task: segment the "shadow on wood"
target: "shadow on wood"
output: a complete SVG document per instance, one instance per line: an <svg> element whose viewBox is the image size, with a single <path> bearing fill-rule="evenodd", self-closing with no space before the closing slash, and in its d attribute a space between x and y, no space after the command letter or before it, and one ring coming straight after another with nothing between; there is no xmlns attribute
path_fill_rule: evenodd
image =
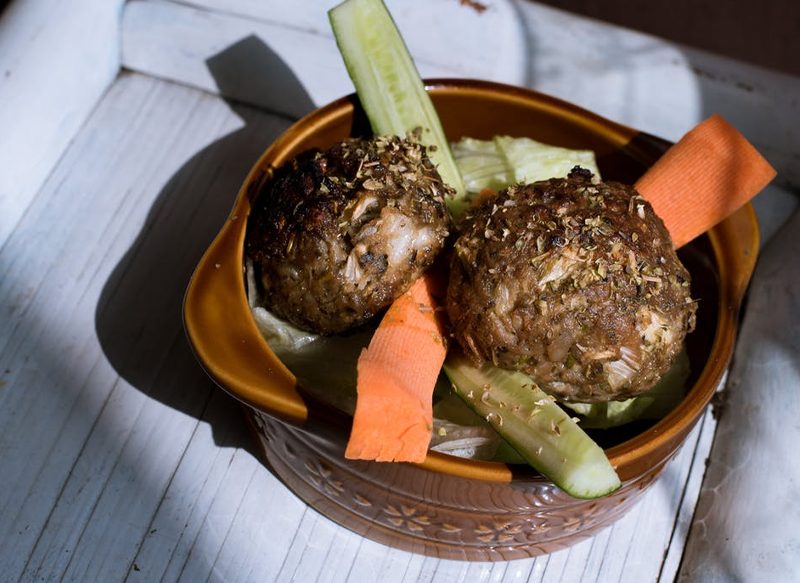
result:
<svg viewBox="0 0 800 583"><path fill-rule="evenodd" d="M240 186L250 167L264 150L291 121L276 125L274 114L267 115L253 108L230 102L231 107L244 122L242 128L216 141L193 156L169 181L157 197L137 238L105 283L95 314L95 324L102 348L110 363L125 380L148 396L211 425L217 445L252 449L237 403L231 398L219 398L218 390L196 361L184 333L182 322L182 305L185 289L196 264L226 218ZM274 104L274 109L284 115L301 116L315 107L289 68L264 43L254 37L247 37L209 59L207 64L223 95L260 94L257 102ZM175 229L176 217L191 216L190 229Z"/></svg>

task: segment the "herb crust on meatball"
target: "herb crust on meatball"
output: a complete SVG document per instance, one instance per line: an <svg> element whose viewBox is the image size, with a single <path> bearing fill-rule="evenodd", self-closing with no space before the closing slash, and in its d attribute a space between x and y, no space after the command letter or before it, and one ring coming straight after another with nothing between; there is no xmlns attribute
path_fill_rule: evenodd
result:
<svg viewBox="0 0 800 583"><path fill-rule="evenodd" d="M444 196L452 196L452 190L444 184L422 145L415 140L396 137L379 137L372 139L348 139L324 151L307 151L276 170L254 201L248 225L245 250L255 269L266 307L277 315L302 328L324 334L338 333L368 321L405 291L429 266L442 248L448 232L449 218L444 201Z"/></svg>
<svg viewBox="0 0 800 583"><path fill-rule="evenodd" d="M667 229L648 203L631 186L595 181L589 171L575 168L567 178L513 186L478 208L464 222L453 253L446 306L455 336L467 355L478 363L489 361L500 367L527 372L547 392L561 400L587 403L629 398L648 390L668 369L681 349L685 334L694 327L696 306L689 295L690 275L675 254Z"/></svg>

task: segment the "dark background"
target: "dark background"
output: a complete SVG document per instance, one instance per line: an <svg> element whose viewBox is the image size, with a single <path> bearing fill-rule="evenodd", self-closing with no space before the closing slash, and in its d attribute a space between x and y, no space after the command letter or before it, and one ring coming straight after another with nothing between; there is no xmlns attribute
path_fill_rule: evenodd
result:
<svg viewBox="0 0 800 583"><path fill-rule="evenodd" d="M666 1L602 0L541 0L540 3L656 35L676 42L795 75L800 75L800 0L670 0Z"/></svg>

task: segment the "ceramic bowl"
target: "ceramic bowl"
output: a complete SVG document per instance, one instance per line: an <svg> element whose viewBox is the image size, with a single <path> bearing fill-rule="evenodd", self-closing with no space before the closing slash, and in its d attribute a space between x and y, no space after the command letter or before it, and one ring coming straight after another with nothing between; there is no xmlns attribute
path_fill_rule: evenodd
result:
<svg viewBox="0 0 800 583"><path fill-rule="evenodd" d="M734 345L739 307L755 264L758 247L758 225L752 208L747 206L680 251L681 257L693 275L693 296L700 299L697 330L686 341L693 372L686 398L668 415L656 423L613 432L603 444L624 485L606 498L590 501L571 498L529 468L469 460L431 452L422 464L393 464L345 460L343 454L350 425L349 417L307 396L260 335L248 309L243 272L243 245L251 198L275 168L310 147L327 147L348 136L368 134L368 125L354 95L322 107L293 125L262 155L245 180L229 219L198 265L185 298L185 327L200 363L221 387L243 402L268 464L300 498L334 521L369 538L396 547L433 556L471 560L505 560L547 553L573 544L620 518L663 470L704 411L727 369ZM486 82L432 79L427 85L450 141L466 136L485 139L498 134L529 137L560 146L595 150L603 179L633 183L670 145L666 142L607 120L565 102L527 90Z"/></svg>

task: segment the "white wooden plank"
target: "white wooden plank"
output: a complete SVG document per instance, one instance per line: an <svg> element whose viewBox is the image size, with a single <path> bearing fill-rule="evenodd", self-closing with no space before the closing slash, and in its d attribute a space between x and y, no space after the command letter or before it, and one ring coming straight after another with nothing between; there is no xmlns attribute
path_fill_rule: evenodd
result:
<svg viewBox="0 0 800 583"><path fill-rule="evenodd" d="M167 79L175 80L214 93L218 93L296 118L308 112L314 107L352 91L346 72L332 40L276 26L198 10L173 3L132 1L126 5L123 18L122 54L124 67ZM209 67L219 70L237 72L217 82ZM287 99L285 87L300 88L294 99ZM261 84L253 85L253 79L261 79ZM219 54L218 60L207 62ZM302 45L305 50L295 50Z"/></svg>
<svg viewBox="0 0 800 583"><path fill-rule="evenodd" d="M137 0L126 5L123 22L123 64L128 68L191 85L212 92L216 92L296 118L308 112L314 104L321 105L354 90L332 36L313 33L271 23L215 12L204 11L169 2L152 2ZM521 63L520 46L515 47L516 61L509 57L511 50L495 54L489 51L494 47L471 43L472 49L467 53L442 41L428 44L446 53L436 62L418 60L421 75L428 77L472 76L515 82L521 81L520 76L510 70L514 62ZM410 38L430 40L432 21L419 19L420 10L402 10L412 26ZM230 70L232 61L236 62L235 74L215 79L213 74L223 62ZM456 4L438 1L433 7L445 7L455 15L468 14ZM299 83L305 93L288 100L285 93L287 86L294 87ZM500 17L505 26L518 25L507 10ZM266 4L263 9L281 13L281 2ZM449 17L441 21L456 26L462 19ZM516 37L505 35L504 45L513 37L521 43L521 36L518 30ZM452 42L463 42L465 34L458 34Z"/></svg>
<svg viewBox="0 0 800 583"><path fill-rule="evenodd" d="M223 102L198 92L125 76L75 143L3 249L2 297L10 325L2 328L4 388L0 393L4 472L0 472L2 497L3 571L11 576L113 580L125 575L196 426L212 387L187 349L180 323L180 303L188 274L224 215L249 164L287 122L279 120L230 134L243 123ZM161 192L161 199L147 222L148 239L137 247L139 255L124 264L133 277L108 278L143 225L151 204ZM128 307L133 317L107 337L102 320L94 321L100 291L107 286L106 305L116 319ZM164 189L166 182L193 155L221 136L216 153L209 147L188 167L195 172L178 176ZM188 212L204 202L217 215L200 220ZM103 356L104 350L137 388L120 379ZM259 465L245 453L251 473ZM96 324L104 342L102 349L95 332ZM14 294L19 289L32 289L35 293Z"/></svg>
<svg viewBox="0 0 800 583"><path fill-rule="evenodd" d="M796 259L800 250L800 213L796 213L764 250L750 292L748 306L710 461L679 575L680 581L694 581L701 577L706 581L794 581L800 571L800 514L800 468L797 463L797 445L800 441L800 426L796 420L800 405L800 345L797 334L800 324L800 273Z"/></svg>
<svg viewBox="0 0 800 583"><path fill-rule="evenodd" d="M537 576L536 581L543 583L560 582L568 559L572 550L571 548L536 558L536 570ZM610 529L603 529L605 530L593 538L592 543L598 540L605 540L610 534ZM583 541L582 545L588 544Z"/></svg>
<svg viewBox="0 0 800 583"><path fill-rule="evenodd" d="M800 140L800 102L797 98L800 93L800 77L792 76L684 47L681 51L686 55L698 82L703 118L717 112L726 118L750 140L778 171L777 183L792 187L796 190L800 185L800 160L797 153L797 145Z"/></svg>
<svg viewBox="0 0 800 583"><path fill-rule="evenodd" d="M611 580L635 583L642 580L655 581L661 576L664 581L674 580L675 558L679 558L686 536L705 467L705 463L713 435L713 418L709 410L695 428L684 446L645 499L640 504L631 529L628 543L622 547L609 546L608 554L611 559L604 562L603 573L608 573ZM663 566L668 559L670 563L666 570Z"/></svg>
<svg viewBox="0 0 800 583"><path fill-rule="evenodd" d="M557 562L562 563L560 572L565 581L595 581L605 558L610 536L615 532L612 528L607 528L591 539L583 542L568 550L564 558L558 557ZM554 581L561 580L551 576L556 569L551 569L549 560L542 573L542 581Z"/></svg>
<svg viewBox="0 0 800 583"><path fill-rule="evenodd" d="M401 582L406 583L420 582L426 580L422 575L422 573L426 563L426 557L419 555L414 555L408 563L402 577Z"/></svg>
<svg viewBox="0 0 800 583"><path fill-rule="evenodd" d="M378 576L378 580L394 583L400 583L414 579L410 577L416 565L420 560L419 556L395 549L392 549L384 553L384 558L379 568Z"/></svg>
<svg viewBox="0 0 800 583"><path fill-rule="evenodd" d="M365 540L358 535L340 527L331 521L303 505L305 509L297 523L287 530L283 539L282 554L272 553L269 562L276 581L288 580L326 582L344 582L350 580L348 576L352 567L356 556ZM265 564L260 571L254 569L249 574L247 580L262 581ZM389 552L388 547L382 547L382 552Z"/></svg>
<svg viewBox="0 0 800 583"><path fill-rule="evenodd" d="M0 129L0 246L4 242L30 202L75 134L119 69L119 32L117 19L123 0L77 0L67 3L54 0L27 0L14 2L0 12L0 104Z"/></svg>
<svg viewBox="0 0 800 583"><path fill-rule="evenodd" d="M197 548L199 533L208 522L209 510L218 498L235 502L236 488L227 488L227 481L242 482L242 473L252 472L252 466L239 470L248 455L234 448L220 448L215 446L211 426L220 427L226 425L226 415L230 418L230 404L226 403L227 397L215 390L203 418L204 423L199 424L170 482L132 563L136 567L129 575L130 581L177 580L192 550Z"/></svg>
<svg viewBox="0 0 800 583"><path fill-rule="evenodd" d="M489 79L518 84L525 82L524 32L516 15L515 5L509 0L489 0L483 3L485 10L477 10L467 4L452 0L427 0L423 2L404 0L386 0L386 4L403 35L411 52L419 62L433 64L450 70L452 75ZM217 12L235 15L252 20L271 23L308 32L333 39L327 15L329 9L338 4L339 0L306 0L300 9L293 0L189 0L188 4Z"/></svg>
<svg viewBox="0 0 800 583"><path fill-rule="evenodd" d="M779 170L779 180L796 187L800 184L800 165L797 158L796 145L800 139L800 78L783 74L674 44L652 36L575 15L531 2L517 2L526 26L530 49L529 86L583 106L606 117L671 140L676 140L700 120L714 113L722 114L751 140Z"/></svg>
<svg viewBox="0 0 800 583"><path fill-rule="evenodd" d="M669 139L677 139L700 118L696 80L685 57L678 48L660 39L530 2L517 2L525 26L528 40L528 86L582 106L608 118Z"/></svg>
<svg viewBox="0 0 800 583"><path fill-rule="evenodd" d="M104 246L97 246L101 229L87 228L85 217L94 215L100 220L118 214L120 198L113 203L99 196L95 204L80 197L87 187L86 172L75 174L73 183L62 188L68 171L55 171L39 205L35 205L3 249L3 273L0 298L13 297L13 291L21 289L35 290L5 308L9 324L0 331L0 346L5 346L2 356L4 370L10 371L8 385L0 396L4 439L14 438L3 459L4 470L0 475L0 491L4 492L0 526L16 536L3 536L8 545L18 551L13 557L24 557L35 542L50 509L83 446L86 435L92 430L93 418L104 406L115 380L93 340L94 328L93 316L96 298L84 293L87 283L98 293L105 279L94 272L98 260L114 243L113 232ZM87 167L115 142L123 148L127 145L124 131L90 134L84 142ZM103 190L94 184L94 191L100 196ZM81 287L74 286L76 281L84 280ZM79 470L76 481L85 477ZM62 293L67 286L73 293ZM26 442L36 446L23 447Z"/></svg>
<svg viewBox="0 0 800 583"><path fill-rule="evenodd" d="M234 455L229 469L235 478L224 480L224 489L210 501L209 505L202 509L202 521L187 555L177 555L174 565L170 565L173 575L172 580L183 581L222 580L221 571L229 566L218 560L221 548L229 536L237 533L233 526L235 517L240 515L242 500L255 482L260 480L259 470L246 455ZM147 581L147 576L140 580Z"/></svg>
<svg viewBox="0 0 800 583"><path fill-rule="evenodd" d="M342 528L332 527L334 535L323 562L323 567L319 567L316 582L323 583L346 582L349 570L349 566L353 564L354 559L363 538Z"/></svg>
<svg viewBox="0 0 800 583"><path fill-rule="evenodd" d="M704 478L706 473L706 465L712 446L716 432L717 423L714 410L709 408L701 421L697 447L692 457L688 480L686 480L684 492L677 510L674 528L658 576L658 581L665 583L675 581L686 543ZM720 384L725 387L726 382Z"/></svg>
<svg viewBox="0 0 800 583"><path fill-rule="evenodd" d="M305 538L306 516L312 524L317 515L290 492L272 475L264 471L256 459L250 458L249 462L256 468L252 484L241 501L236 515L230 523L230 529L214 561L213 578L225 581L246 581L281 580L280 569L285 562L292 542L301 538L313 546L314 538ZM197 581L196 577L183 577L186 582ZM277 537L275 533L288 533L288 536ZM230 516L221 515L219 519L230 520ZM322 566L316 563L317 570Z"/></svg>
<svg viewBox="0 0 800 583"><path fill-rule="evenodd" d="M794 145L800 137L800 104L792 97L800 91L799 79L672 44L657 38L528 2L489 2L490 9L480 14L451 0L437 0L423 9L412 1L389 3L424 75L478 77L526 85L583 106L602 115L674 141L709 114L720 112L749 137L778 168L782 182L800 185ZM207 0L192 0L190 4L214 11L208 12L168 3L135 1L127 6L123 23L123 61L127 67L218 92L204 60L252 34L270 48L297 77L315 104L320 104L352 90L331 37L324 12L335 1L319 0L289 7L290 0L266 2ZM233 84L223 88L228 95L272 109L267 90L254 95ZM249 77L258 77L258 69L247 69ZM496 31L484 42L486 30ZM296 117L300 110L284 112ZM252 44L250 52L262 53ZM305 51L292 50L304 45Z"/></svg>
<svg viewBox="0 0 800 583"><path fill-rule="evenodd" d="M525 85L571 100L608 117L663 136L677 138L700 119L696 80L679 49L652 37L584 19L527 2L506 9L505 3L492 3L492 10L479 14L454 2L439 0L432 5L453 14L435 19L413 2L399 2L393 7L400 27L417 59L423 76L463 76L484 78ZM353 89L325 23L325 10L332 2L316 0L293 10L281 10L281 2L255 3L239 0L227 8L215 0L196 0L192 3L230 12L202 12L174 4L137 1L127 4L123 22L123 62L126 67L197 86L210 91L217 91L204 60L252 33L286 64L318 105ZM492 38L519 38L519 28L523 26L524 38L495 49L473 39L486 37L485 31L499 28L518 32L487 35ZM226 87L222 92L272 109L273 105L233 87ZM459 32L447 36L430 32L429 26L443 24ZM487 17L496 11L494 27L486 28ZM454 49L448 42L465 42L465 46ZM295 28L290 29L275 22L286 22ZM509 63L516 63L511 71L505 69ZM302 44L304 51L293 50ZM438 42L430 42L434 33Z"/></svg>

